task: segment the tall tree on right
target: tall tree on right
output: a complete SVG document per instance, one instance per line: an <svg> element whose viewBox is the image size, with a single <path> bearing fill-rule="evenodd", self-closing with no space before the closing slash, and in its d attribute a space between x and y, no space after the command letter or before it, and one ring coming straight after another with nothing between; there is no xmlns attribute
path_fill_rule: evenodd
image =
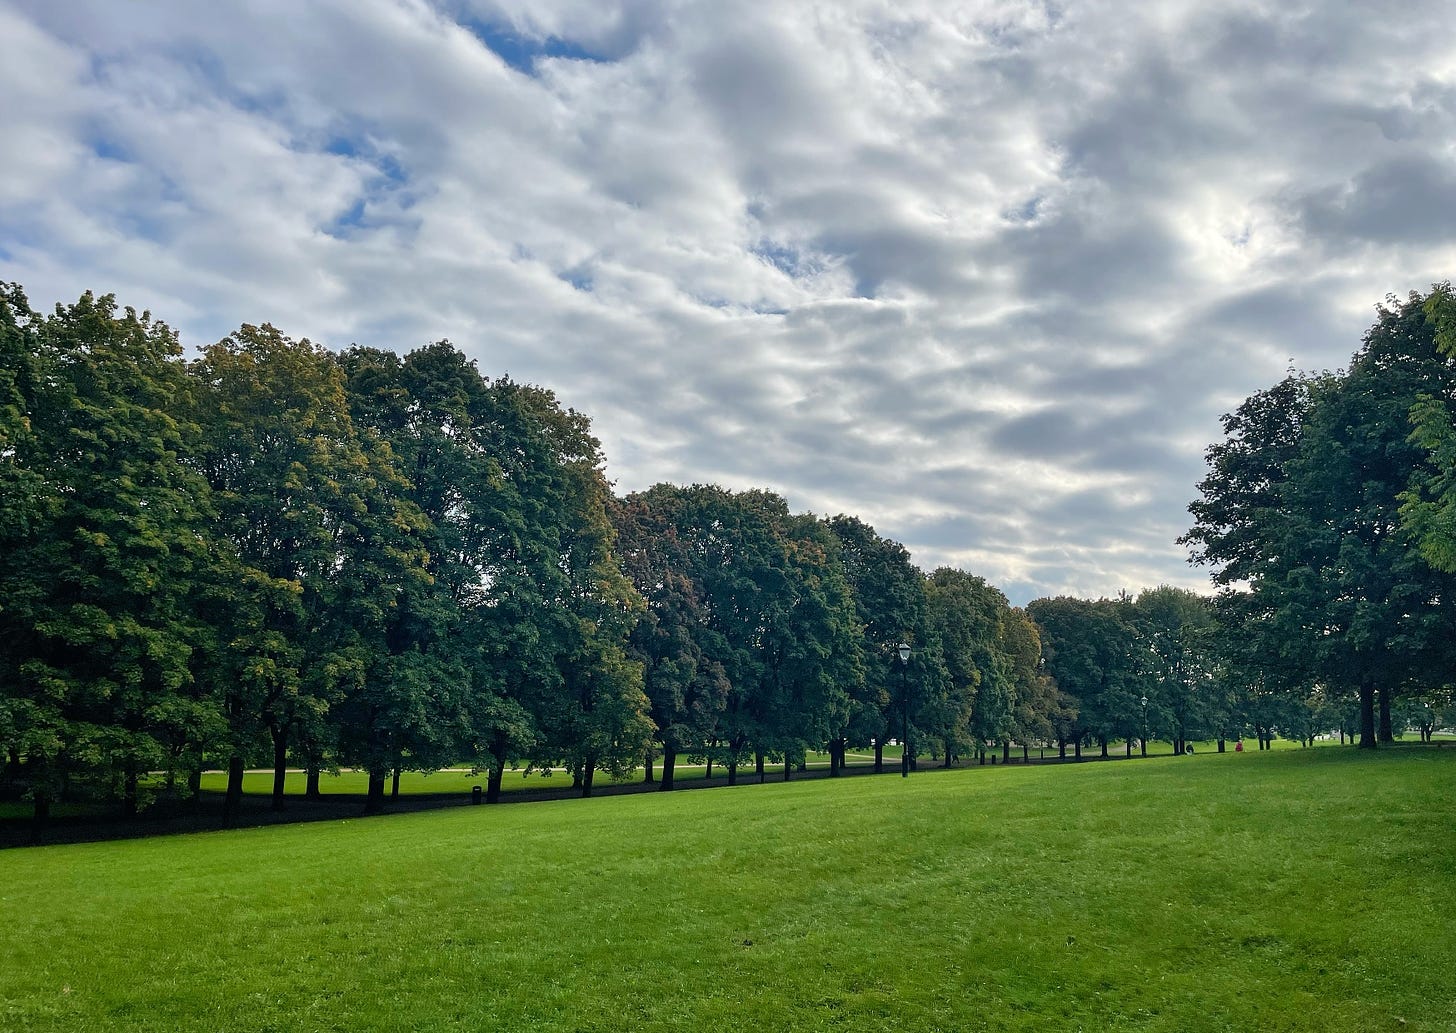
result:
<svg viewBox="0 0 1456 1033"><path fill-rule="evenodd" d="M1226 440L1208 449L1209 474L1199 486L1201 498L1189 507L1196 523L1183 540L1192 546L1192 560L1212 566L1214 583L1223 586L1219 611L1241 642L1246 676L1304 692L1312 682L1357 696L1360 713L1360 746L1370 748L1390 737L1389 706L1395 696L1433 678L1450 677L1441 671L1456 624L1456 578L1433 568L1420 554L1401 518L1401 500L1431 472L1430 451L1412 438L1411 414L1425 397L1451 397L1456 377L1436 346L1435 324L1422 297L1413 293L1406 301L1388 300L1345 373L1315 377L1289 377L1271 390L1254 395L1224 421Z"/></svg>

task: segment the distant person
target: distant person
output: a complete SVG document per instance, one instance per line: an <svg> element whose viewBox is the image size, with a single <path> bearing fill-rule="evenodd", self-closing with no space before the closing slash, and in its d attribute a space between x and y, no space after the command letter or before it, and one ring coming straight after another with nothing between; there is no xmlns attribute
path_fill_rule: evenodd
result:
<svg viewBox="0 0 1456 1033"><path fill-rule="evenodd" d="M1235 752L1243 752L1244 746L1241 739L1236 742L1235 748Z"/></svg>

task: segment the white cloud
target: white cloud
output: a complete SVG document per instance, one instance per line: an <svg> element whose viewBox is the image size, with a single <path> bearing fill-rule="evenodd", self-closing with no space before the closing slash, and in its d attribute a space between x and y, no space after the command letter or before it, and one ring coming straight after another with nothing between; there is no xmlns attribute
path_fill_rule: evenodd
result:
<svg viewBox="0 0 1456 1033"><path fill-rule="evenodd" d="M1022 599L1054 591L1096 595L1165 581L1199 584L1175 543L1219 413L1278 377L1288 361L1311 369L1345 362L1381 296L1449 277L1456 254L1456 48L1438 32L1440 6L1416 4L1394 19L1339 5L865 2L828 5L379 0L234 5L0 2L0 136L8 145L0 196L0 276L22 282L39 304L105 289L176 324L194 345L263 319L338 347L354 341L404 350L448 336L494 371L545 384L592 417L620 489L697 479L782 490L796 508L853 512L910 546L920 564L961 563Z"/></svg>

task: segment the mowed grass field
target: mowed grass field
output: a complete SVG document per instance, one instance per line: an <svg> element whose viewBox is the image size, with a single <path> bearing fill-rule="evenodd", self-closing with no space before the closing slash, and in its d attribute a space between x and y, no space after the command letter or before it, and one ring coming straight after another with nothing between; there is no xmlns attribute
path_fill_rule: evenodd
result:
<svg viewBox="0 0 1456 1033"><path fill-rule="evenodd" d="M1329 749L1157 758L1129 763L978 768L888 776L442 811L112 843L18 849L0 853L0 1030L707 1030L1456 1030L1456 835L1456 751L1422 748L1363 753Z"/></svg>

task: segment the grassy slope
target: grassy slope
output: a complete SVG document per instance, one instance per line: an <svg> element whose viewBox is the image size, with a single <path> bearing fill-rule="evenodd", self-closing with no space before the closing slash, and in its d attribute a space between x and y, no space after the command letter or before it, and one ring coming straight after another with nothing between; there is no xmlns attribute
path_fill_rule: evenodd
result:
<svg viewBox="0 0 1456 1033"><path fill-rule="evenodd" d="M792 1029L1446 1030L1456 1028L1456 924L1450 915L1456 866L1451 820L1456 793L1456 752L1316 750L1093 765L922 772L908 780L890 777L451 811L150 840L9 851L0 855L0 925L7 941L0 971L0 1029L410 1030L415 1029L651 1030Z"/></svg>

